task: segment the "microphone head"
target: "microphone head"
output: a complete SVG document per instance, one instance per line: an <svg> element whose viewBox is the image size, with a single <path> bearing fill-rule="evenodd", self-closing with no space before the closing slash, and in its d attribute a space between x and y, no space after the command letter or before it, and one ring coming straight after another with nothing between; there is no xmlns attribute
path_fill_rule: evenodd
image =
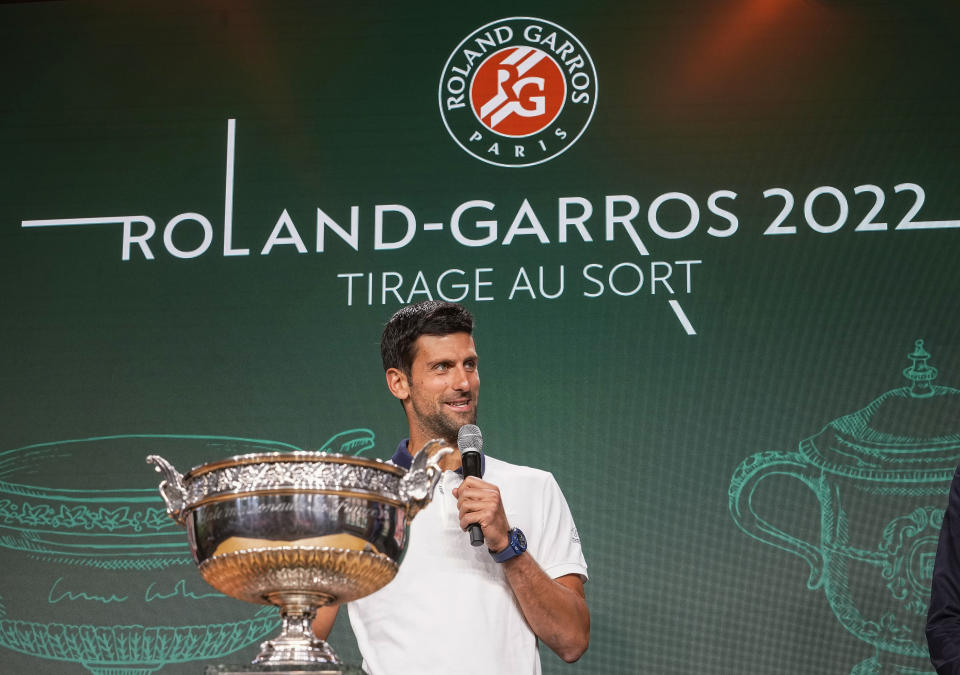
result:
<svg viewBox="0 0 960 675"><path fill-rule="evenodd" d="M481 431L477 425L473 424L466 424L459 429L457 443L461 453L470 452L481 452L483 443Z"/></svg>

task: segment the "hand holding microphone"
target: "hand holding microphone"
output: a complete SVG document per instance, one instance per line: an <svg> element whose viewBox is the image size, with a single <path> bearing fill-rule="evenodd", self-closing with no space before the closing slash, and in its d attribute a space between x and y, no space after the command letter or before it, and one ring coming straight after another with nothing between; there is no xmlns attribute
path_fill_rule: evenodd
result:
<svg viewBox="0 0 960 675"><path fill-rule="evenodd" d="M476 546L486 543L492 554L504 551L511 542L511 533L499 489L496 485L482 481L482 437L479 429L476 425L468 424L460 428L458 438L464 482L452 492L457 499L461 526L469 532L471 545Z"/></svg>
<svg viewBox="0 0 960 675"><path fill-rule="evenodd" d="M457 442L461 455L462 470L464 478L472 476L482 479L481 452L483 443L480 428L473 424L466 424L459 429ZM482 530L479 524L473 523L467 527L470 537L471 546L480 546L485 542Z"/></svg>

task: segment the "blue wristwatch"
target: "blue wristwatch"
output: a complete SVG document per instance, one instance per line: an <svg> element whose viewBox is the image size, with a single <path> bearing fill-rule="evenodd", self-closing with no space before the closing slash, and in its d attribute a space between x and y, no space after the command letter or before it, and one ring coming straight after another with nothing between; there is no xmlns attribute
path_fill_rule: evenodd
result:
<svg viewBox="0 0 960 675"><path fill-rule="evenodd" d="M522 531L518 528L514 528L509 531L509 538L508 545L501 551L497 553L490 551L490 554L497 563L502 563L520 555L527 550L527 541Z"/></svg>

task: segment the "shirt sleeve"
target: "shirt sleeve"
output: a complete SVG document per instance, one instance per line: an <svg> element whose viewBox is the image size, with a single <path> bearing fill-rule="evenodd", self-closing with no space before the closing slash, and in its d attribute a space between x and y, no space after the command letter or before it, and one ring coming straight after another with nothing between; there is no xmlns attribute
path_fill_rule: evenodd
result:
<svg viewBox="0 0 960 675"><path fill-rule="evenodd" d="M557 482L551 474L547 473L542 488L541 503L542 507L541 518L540 541L529 543L534 557L549 577L556 578L570 574L578 574L584 582L588 579L587 567L582 551L579 535L568 505Z"/></svg>
<svg viewBox="0 0 960 675"><path fill-rule="evenodd" d="M957 469L951 485L947 508L943 519L935 561L931 589L931 597L927 620L926 633L931 661L939 675L960 675L960 468Z"/></svg>

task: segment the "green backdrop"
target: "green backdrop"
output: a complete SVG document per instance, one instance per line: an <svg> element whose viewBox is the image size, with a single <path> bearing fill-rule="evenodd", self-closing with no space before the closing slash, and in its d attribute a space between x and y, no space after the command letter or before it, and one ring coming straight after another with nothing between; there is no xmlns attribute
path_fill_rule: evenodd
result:
<svg viewBox="0 0 960 675"><path fill-rule="evenodd" d="M547 673L871 673L883 668L925 668L922 628L935 539L960 446L960 323L957 312L960 200L957 8L945 1L743 0L664 2L330 3L246 2L18 3L0 5L0 187L0 276L3 286L0 363L0 647L2 672L198 673L206 663L244 661L277 625L273 613L210 594L190 561L183 533L165 516L145 454L159 451L183 468L255 446L337 450L387 458L405 431L404 416L384 386L377 345L382 325L402 301L459 297L476 314L483 392L479 422L490 454L554 472L576 518L590 571L591 649L571 667L543 650ZM571 34L594 67L592 117L570 102L555 123L581 132L562 153L530 166L497 166L460 148L441 115L447 63L467 63L460 43L490 23ZM516 143L484 131L477 155L505 163ZM331 640L346 660L359 659L347 622L341 618ZM469 115L454 124L484 129Z"/></svg>

